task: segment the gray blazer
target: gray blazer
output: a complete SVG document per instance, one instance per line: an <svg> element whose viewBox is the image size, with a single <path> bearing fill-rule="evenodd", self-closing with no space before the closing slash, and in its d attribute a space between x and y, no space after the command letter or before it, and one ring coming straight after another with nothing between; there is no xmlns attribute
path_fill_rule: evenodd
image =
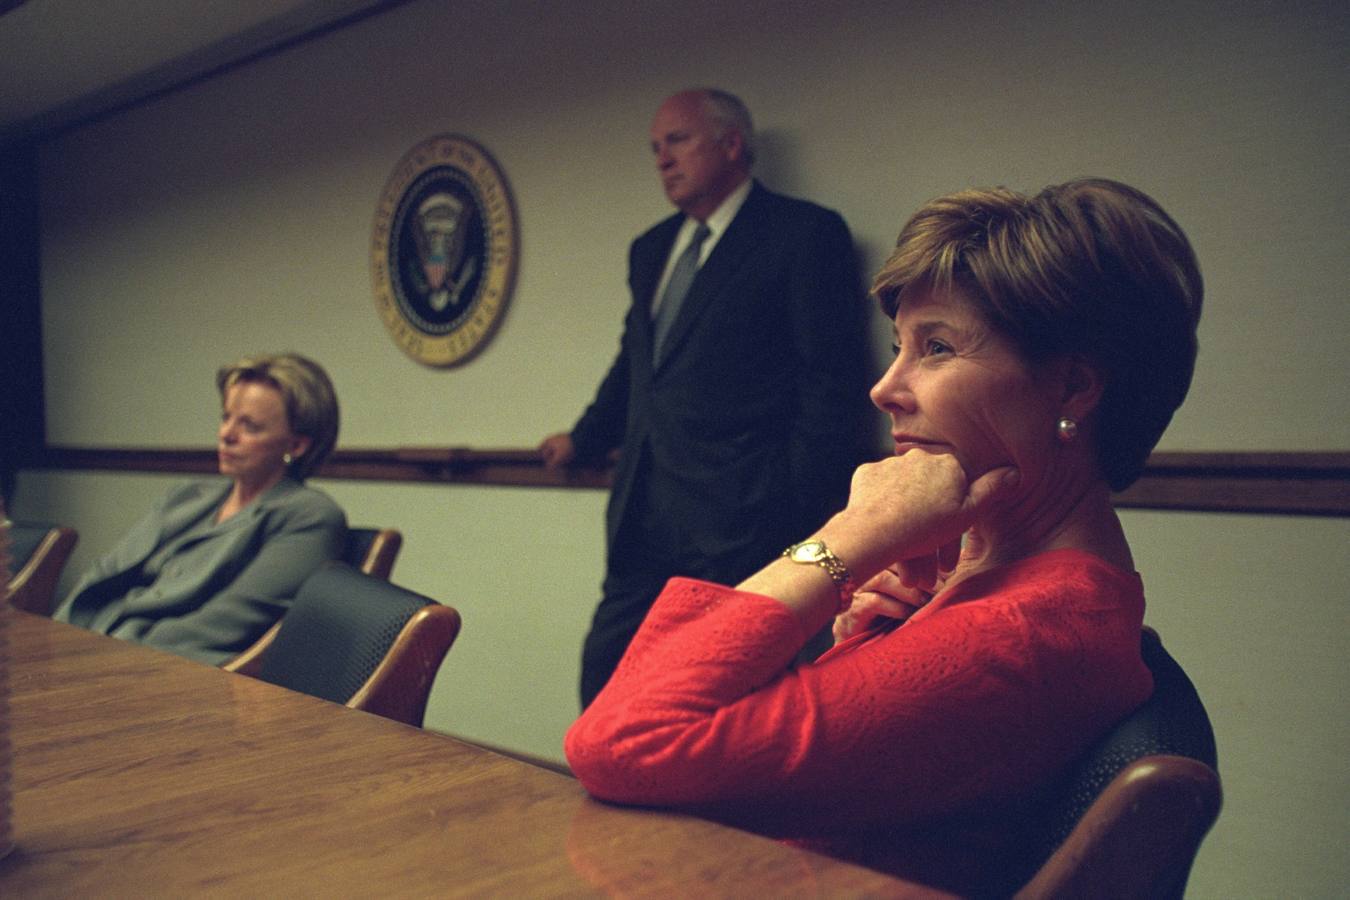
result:
<svg viewBox="0 0 1350 900"><path fill-rule="evenodd" d="M285 478L226 522L215 524L213 516L232 486L227 480L197 482L174 489L109 552L92 566L53 615L56 619L124 639L131 640L217 666L248 647L285 612L303 580L323 562L339 556L346 534L345 514L327 495Z"/></svg>

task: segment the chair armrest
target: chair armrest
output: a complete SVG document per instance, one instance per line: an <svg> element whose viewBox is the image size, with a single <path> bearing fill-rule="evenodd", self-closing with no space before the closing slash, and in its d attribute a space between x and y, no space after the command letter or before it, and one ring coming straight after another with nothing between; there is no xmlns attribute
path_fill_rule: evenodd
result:
<svg viewBox="0 0 1350 900"><path fill-rule="evenodd" d="M261 669L263 655L270 646L281 626L281 621L277 621L250 647L235 657L220 666L224 670L256 678Z"/></svg>
<svg viewBox="0 0 1350 900"><path fill-rule="evenodd" d="M1218 774L1206 764L1183 756L1153 755L1140 758L1124 768L1100 794L1062 844L1016 897L1022 900L1110 895L1114 897L1180 897L1195 853L1219 813L1222 794Z"/></svg>
<svg viewBox="0 0 1350 900"><path fill-rule="evenodd" d="M43 616L50 616L54 606L53 602L61 573L78 540L78 533L69 527L54 527L48 532L35 549L24 566L9 579L8 594L11 603L18 608Z"/></svg>
<svg viewBox="0 0 1350 900"><path fill-rule="evenodd" d="M387 528L378 530L364 557L357 567L360 571L378 578L388 580L401 547L402 539L401 531Z"/></svg>
<svg viewBox="0 0 1350 900"><path fill-rule="evenodd" d="M429 693L437 673L461 626L460 616L454 608L438 604L432 604L419 609L406 623L375 670L346 705L351 708L367 711L417 727L421 726Z"/></svg>

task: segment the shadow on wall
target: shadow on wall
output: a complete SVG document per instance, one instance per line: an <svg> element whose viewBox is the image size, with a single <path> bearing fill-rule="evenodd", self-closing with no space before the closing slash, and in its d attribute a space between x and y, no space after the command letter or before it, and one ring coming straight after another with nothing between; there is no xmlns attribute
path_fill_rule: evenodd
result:
<svg viewBox="0 0 1350 900"><path fill-rule="evenodd" d="M803 182L800 166L799 139L795 139L790 131L782 129L766 129L755 131L756 160L754 166L754 175L772 190L802 197Z"/></svg>
<svg viewBox="0 0 1350 900"><path fill-rule="evenodd" d="M770 190L804 198L833 209L830 198L814 197L805 192L801 169L801 139L791 131L784 129L756 130L756 160L754 166L754 176ZM871 379L875 380L890 365L892 340L891 327L869 296L866 301L874 315L868 318ZM894 245L862 241L854 232L854 250L864 293L869 288L878 260L885 259ZM875 417L874 432L875 453L877 458L887 455L890 445L888 420L878 412Z"/></svg>

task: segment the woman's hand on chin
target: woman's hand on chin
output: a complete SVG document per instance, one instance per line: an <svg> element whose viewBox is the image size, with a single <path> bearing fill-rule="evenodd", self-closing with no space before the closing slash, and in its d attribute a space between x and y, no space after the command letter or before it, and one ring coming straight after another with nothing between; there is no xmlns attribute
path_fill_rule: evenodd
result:
<svg viewBox="0 0 1350 900"><path fill-rule="evenodd" d="M852 546L860 570L876 572L890 560L901 559L910 581L917 584L925 575L932 584L938 573L955 567L961 535L988 509L1015 487L1019 477L1015 467L996 467L969 482L955 455L937 454L915 449L901 455L863 465L854 473L848 505L826 528L842 530L841 538ZM873 561L871 567L860 557Z"/></svg>

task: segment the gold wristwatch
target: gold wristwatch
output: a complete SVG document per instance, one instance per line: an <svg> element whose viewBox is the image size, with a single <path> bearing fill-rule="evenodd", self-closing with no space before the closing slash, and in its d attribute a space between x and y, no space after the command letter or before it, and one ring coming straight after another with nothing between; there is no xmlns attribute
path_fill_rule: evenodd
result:
<svg viewBox="0 0 1350 900"><path fill-rule="evenodd" d="M813 539L794 544L785 549L781 555L795 563L809 565L816 565L824 569L835 585L839 595L839 606L836 615L846 610L852 602L857 587L847 567L821 540Z"/></svg>

